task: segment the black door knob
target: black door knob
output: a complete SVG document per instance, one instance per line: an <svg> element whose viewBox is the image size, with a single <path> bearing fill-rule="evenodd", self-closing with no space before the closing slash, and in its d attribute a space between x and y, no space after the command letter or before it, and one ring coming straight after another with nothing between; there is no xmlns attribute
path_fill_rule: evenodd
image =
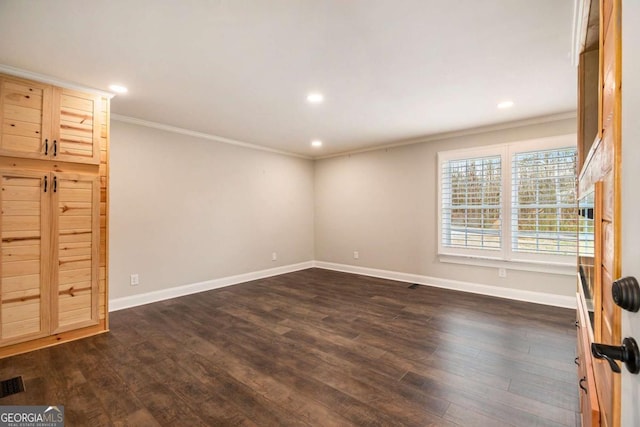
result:
<svg viewBox="0 0 640 427"><path fill-rule="evenodd" d="M615 303L622 308L629 311L636 312L640 309L640 286L635 277L631 276L618 279L612 283L612 298Z"/></svg>
<svg viewBox="0 0 640 427"><path fill-rule="evenodd" d="M633 338L626 337L621 346L613 346L596 343L591 343L591 350L592 354L595 358L607 360L613 372L620 373L621 371L615 360L618 360L624 363L628 371L634 374L638 374L640 371L640 351L636 342Z"/></svg>

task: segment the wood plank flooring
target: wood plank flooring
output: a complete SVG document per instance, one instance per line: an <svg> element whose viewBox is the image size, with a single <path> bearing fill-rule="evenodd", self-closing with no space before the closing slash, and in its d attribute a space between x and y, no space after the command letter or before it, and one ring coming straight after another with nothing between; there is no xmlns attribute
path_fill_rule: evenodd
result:
<svg viewBox="0 0 640 427"><path fill-rule="evenodd" d="M0 360L0 379L23 375L26 391L0 400L0 405L35 404L64 404L67 426L129 425L134 426L309 426L575 426L578 397L576 385L574 311L422 286L409 290L409 284L317 269L311 269L111 313L111 333Z"/></svg>

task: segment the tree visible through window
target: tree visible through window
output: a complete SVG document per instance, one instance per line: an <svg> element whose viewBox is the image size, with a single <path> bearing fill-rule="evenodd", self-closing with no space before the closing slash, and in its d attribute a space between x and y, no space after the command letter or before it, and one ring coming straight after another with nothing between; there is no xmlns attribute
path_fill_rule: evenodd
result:
<svg viewBox="0 0 640 427"><path fill-rule="evenodd" d="M499 249L501 245L501 164L499 156L482 158L454 160L446 163L443 169L442 193L443 197L443 220L442 224L443 242L447 247L459 247L493 249Z"/></svg>
<svg viewBox="0 0 640 427"><path fill-rule="evenodd" d="M517 153L513 155L512 166L512 250L518 252L541 253L549 253L574 256L577 252L577 230L576 167L576 149L570 148L535 152Z"/></svg>
<svg viewBox="0 0 640 427"><path fill-rule="evenodd" d="M481 148L476 150L463 150L439 153L440 192L439 197L439 225L440 233L439 252L444 254L482 256L499 259L530 260L568 262L569 258L577 253L576 148L567 146L567 137L560 141L547 141L524 144L515 143Z"/></svg>

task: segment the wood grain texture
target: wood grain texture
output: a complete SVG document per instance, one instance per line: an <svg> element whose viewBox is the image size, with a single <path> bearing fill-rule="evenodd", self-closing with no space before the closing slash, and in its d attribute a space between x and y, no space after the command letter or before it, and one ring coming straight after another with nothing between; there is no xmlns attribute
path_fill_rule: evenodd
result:
<svg viewBox="0 0 640 427"><path fill-rule="evenodd" d="M0 169L0 234L2 238L0 257L0 345L8 345L45 336L49 331L49 310L50 302L48 291L50 284L50 277L48 273L50 267L49 246L50 208L48 195L43 190L46 175L33 171L17 171Z"/></svg>
<svg viewBox="0 0 640 427"><path fill-rule="evenodd" d="M2 126L0 134L0 155L4 155L45 159L45 141L51 142L51 116L52 88L47 85L8 76L0 75L0 122Z"/></svg>
<svg viewBox="0 0 640 427"><path fill-rule="evenodd" d="M39 213L41 203L34 200L41 195L42 189L15 179L4 189L3 198L10 201L2 206L2 232L4 243L0 252L1 259L12 261L5 266L0 266L0 296L7 305L5 321L0 306L0 334L5 328L5 338L0 337L0 357L51 345L59 342L76 339L84 334L88 336L108 330L108 280L107 276L109 99L0 74L0 120L2 127L0 138L0 168L14 174L28 172L40 178L47 176L49 188L46 216ZM37 300L43 301L41 322L47 322L36 336L25 333L36 324L34 317L22 318L32 312ZM39 249L47 263L46 269L39 268L42 263L33 256ZM41 229L38 224L45 216L49 225ZM53 180L60 185L52 198ZM29 304L29 310L20 310L19 303Z"/></svg>
<svg viewBox="0 0 640 427"><path fill-rule="evenodd" d="M101 120L100 121L99 157L100 161L98 173L100 178L100 221L99 266L99 299L98 318L103 320L108 329L108 251L109 247L108 243L109 233L109 160L110 122L110 100L104 96L100 101Z"/></svg>
<svg viewBox="0 0 640 427"><path fill-rule="evenodd" d="M578 307L576 314L578 325L577 355L576 363L578 367L578 392L580 396L581 419L583 427L590 427L600 425L600 413L594 376L593 363L590 347L592 340L589 333L589 328L588 313L582 302L582 300L578 294Z"/></svg>
<svg viewBox="0 0 640 427"><path fill-rule="evenodd" d="M63 88L54 88L54 106L52 118L54 140L57 140L57 150L52 153L55 159L62 161L95 164L100 164L100 140L102 112L102 98L96 95L92 95Z"/></svg>
<svg viewBox="0 0 640 427"><path fill-rule="evenodd" d="M99 208L99 176L93 175L55 173L54 177L57 184L52 198L54 217L54 225L53 234L55 239L52 247L51 254L57 262L53 264L52 273L53 277L51 290L52 312L52 332L56 333L92 325L98 324L99 301L99 245L100 241ZM75 280L70 283L70 277Z"/></svg>
<svg viewBox="0 0 640 427"><path fill-rule="evenodd" d="M408 290L409 284L317 269L310 269L111 313L111 333L0 360L0 378L23 375L27 391L4 399L2 404L29 404L54 402L65 405L68 425L154 425L337 426L498 426L502 425L575 426L578 403L575 364L575 311L421 286Z"/></svg>
<svg viewBox="0 0 640 427"><path fill-rule="evenodd" d="M40 159L56 160L77 163L100 164L100 138L102 130L103 111L103 99L99 96L16 78L0 74L0 122L2 126L0 134L0 155Z"/></svg>
<svg viewBox="0 0 640 427"><path fill-rule="evenodd" d="M598 103L599 119L598 136L586 159L580 175L579 188L582 195L595 185L600 185L602 189L600 212L602 221L596 225L599 231L596 235L596 266L600 269L599 276L600 285L594 299L596 309L595 340L609 345L620 345L621 337L621 310L613 303L611 295L611 282L621 276L621 243L622 227L620 215L621 197L620 181L621 173L621 99L622 95L621 12L621 0L599 0L599 32L600 36L599 55L599 99ZM605 426L620 426L620 376L612 373L607 364L600 361L594 361L594 370L601 414L600 423ZM579 98L580 104L585 101ZM585 107L581 104L579 110Z"/></svg>
<svg viewBox="0 0 640 427"><path fill-rule="evenodd" d="M592 145L597 138L598 132L598 107L599 53L598 49L582 52L580 56L578 71L578 142L577 146L578 150L578 170L582 170L586 158Z"/></svg>

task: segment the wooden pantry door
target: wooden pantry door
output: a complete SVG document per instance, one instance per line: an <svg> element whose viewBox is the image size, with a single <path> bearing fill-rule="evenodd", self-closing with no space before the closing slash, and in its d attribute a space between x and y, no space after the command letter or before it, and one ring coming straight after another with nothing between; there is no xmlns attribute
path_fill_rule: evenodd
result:
<svg viewBox="0 0 640 427"><path fill-rule="evenodd" d="M50 244L49 223L50 225L49 197L51 186L49 174L34 172L0 170L1 187L0 194L0 233L2 238L0 256L0 345L7 345L45 336L49 334L50 295L49 291L50 275L50 259L49 254Z"/></svg>
<svg viewBox="0 0 640 427"><path fill-rule="evenodd" d="M99 215L100 207L99 201L100 195L99 176L61 173L53 173L53 182L52 204L53 212L53 255L56 260L53 265L52 303L52 312L53 332L56 333L98 324L99 235L100 231Z"/></svg>

